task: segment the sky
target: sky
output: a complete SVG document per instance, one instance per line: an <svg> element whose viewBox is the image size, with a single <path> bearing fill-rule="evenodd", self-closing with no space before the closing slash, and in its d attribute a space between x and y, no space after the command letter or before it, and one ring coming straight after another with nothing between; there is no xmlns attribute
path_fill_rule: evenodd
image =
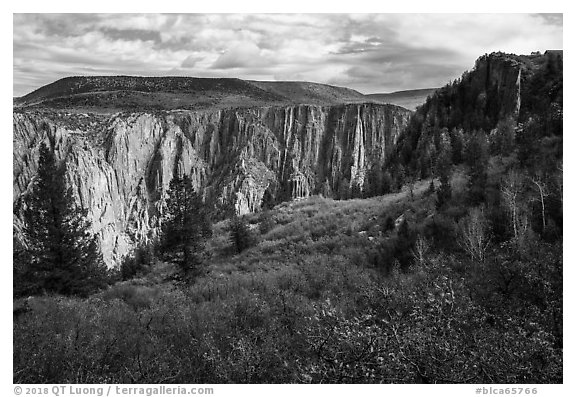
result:
<svg viewBox="0 0 576 397"><path fill-rule="evenodd" d="M519 54L563 48L563 18L561 14L13 14L13 96L21 96L63 77L81 75L110 75L228 77L256 80L310 81L352 88L366 94L442 86L473 67L475 59L486 53L501 51Z"/></svg>

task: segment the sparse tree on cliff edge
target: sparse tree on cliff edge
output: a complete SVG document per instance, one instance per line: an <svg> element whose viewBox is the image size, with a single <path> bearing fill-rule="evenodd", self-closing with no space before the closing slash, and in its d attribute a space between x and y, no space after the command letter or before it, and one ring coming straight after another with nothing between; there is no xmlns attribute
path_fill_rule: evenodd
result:
<svg viewBox="0 0 576 397"><path fill-rule="evenodd" d="M204 243L211 234L211 226L204 206L200 197L194 190L189 176L180 177L176 174L170 182L166 207L162 222L162 234L161 249L164 254L181 254L177 261L186 276L190 276L200 266Z"/></svg>
<svg viewBox="0 0 576 397"><path fill-rule="evenodd" d="M90 233L90 222L86 219L87 211L76 207L70 190L65 186L65 166L58 167L53 152L43 143L40 148L40 155L38 173L30 194L27 198L24 213L25 225L23 229L26 250L25 281L30 284L28 290L33 293L52 292L68 295L76 295L85 296L103 286L106 281L106 270L96 237Z"/></svg>

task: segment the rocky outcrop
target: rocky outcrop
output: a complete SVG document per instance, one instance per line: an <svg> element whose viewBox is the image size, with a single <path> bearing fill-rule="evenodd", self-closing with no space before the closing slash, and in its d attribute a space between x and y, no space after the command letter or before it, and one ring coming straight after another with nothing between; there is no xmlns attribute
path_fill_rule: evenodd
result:
<svg viewBox="0 0 576 397"><path fill-rule="evenodd" d="M521 87L523 63L514 57L503 53L494 53L479 58L476 62L474 71L469 75L475 80L474 83L481 87L481 92L478 104L484 108L487 106L487 102L491 101L494 102L494 98L498 98L497 106L499 111L498 116L499 119L509 116L518 117L521 105Z"/></svg>
<svg viewBox="0 0 576 397"><path fill-rule="evenodd" d="M112 116L83 115L45 112L15 112L13 118L13 196L15 209L22 203L37 170L38 149L41 142L47 142L67 168L66 178L78 205L88 209L94 232L99 236L105 261L111 266L115 264L138 243L154 237L162 214L162 207L170 180L175 173L190 175L194 186L203 196L204 200L217 208L232 210L240 214L259 211L266 189L279 198L298 199L318 192L321 184L327 180L333 190L343 180L362 186L365 173L375 162L382 163L394 148L411 112L397 106L369 104L351 104L335 106L317 106L307 105L203 111L172 111L168 112L119 114ZM20 222L16 214L15 225Z"/></svg>

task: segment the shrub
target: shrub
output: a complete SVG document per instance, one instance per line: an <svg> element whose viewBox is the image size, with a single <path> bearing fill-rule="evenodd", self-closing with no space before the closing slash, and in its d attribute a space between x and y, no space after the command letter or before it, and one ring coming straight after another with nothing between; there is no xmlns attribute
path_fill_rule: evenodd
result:
<svg viewBox="0 0 576 397"><path fill-rule="evenodd" d="M155 260L154 250L152 245L145 245L136 248L132 254L124 259L120 267L120 272L121 278L125 281L139 275L144 275L149 272L151 266Z"/></svg>
<svg viewBox="0 0 576 397"><path fill-rule="evenodd" d="M275 221L274 220L270 211L265 211L261 214L260 218L259 229L261 234L264 235L266 234L273 229L276 225Z"/></svg>
<svg viewBox="0 0 576 397"><path fill-rule="evenodd" d="M240 253L247 249L255 244L255 239L246 221L242 217L236 216L230 220L230 224L229 228L231 236L231 240L232 244L236 251L236 253Z"/></svg>

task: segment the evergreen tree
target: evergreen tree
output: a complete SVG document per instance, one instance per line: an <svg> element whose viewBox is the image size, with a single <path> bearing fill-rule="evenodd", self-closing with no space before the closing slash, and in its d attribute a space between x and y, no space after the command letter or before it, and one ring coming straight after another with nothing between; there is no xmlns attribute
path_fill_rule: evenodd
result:
<svg viewBox="0 0 576 397"><path fill-rule="evenodd" d="M395 223L391 216L387 216L384 221L382 225L382 230L384 233L394 230L395 226Z"/></svg>
<svg viewBox="0 0 576 397"><path fill-rule="evenodd" d="M135 249L132 254L124 259L120 267L120 277L124 280L128 280L138 275L147 273L154 260L154 246L151 244L143 244Z"/></svg>
<svg viewBox="0 0 576 397"><path fill-rule="evenodd" d="M205 208L200 197L194 190L188 174L180 178L177 174L170 182L166 207L162 222L162 252L171 257L176 254L176 260L186 276L190 276L192 272L197 272L201 263L206 239L211 236L211 225Z"/></svg>
<svg viewBox="0 0 576 397"><path fill-rule="evenodd" d="M390 172L387 171L383 173L382 186L382 193L380 194L387 194L391 192L392 191L393 183L394 183L391 176Z"/></svg>
<svg viewBox="0 0 576 397"><path fill-rule="evenodd" d="M435 184L433 178L430 182L429 186L426 192L426 195L428 195L432 194L436 192Z"/></svg>
<svg viewBox="0 0 576 397"><path fill-rule="evenodd" d="M358 198L362 198L362 189L360 183L354 183L352 186L350 194L351 197L349 197L355 199Z"/></svg>
<svg viewBox="0 0 576 397"><path fill-rule="evenodd" d="M71 192L65 185L65 166L58 167L53 152L43 143L40 148L40 155L38 173L26 202L24 213L25 225L23 229L26 262L21 270L28 285L27 290L32 293L51 292L67 295L87 295L106 284L106 271L96 237L90 233L91 223L86 219L87 211L76 207Z"/></svg>
<svg viewBox="0 0 576 397"><path fill-rule="evenodd" d="M338 199L341 200L346 200L350 198L350 183L348 179L344 178L340 180L338 190Z"/></svg>
<svg viewBox="0 0 576 397"><path fill-rule="evenodd" d="M261 213L259 220L259 230L262 235L264 235L274 228L276 224L272 216L271 211L267 210L266 210Z"/></svg>
<svg viewBox="0 0 576 397"><path fill-rule="evenodd" d="M515 143L515 120L511 117L506 117L508 118L499 121L496 128L493 133L493 138L491 144L491 150L493 154L504 155L508 155L512 153L514 149Z"/></svg>
<svg viewBox="0 0 576 397"><path fill-rule="evenodd" d="M324 197L328 198L332 198L333 197L333 193L329 182L328 179L326 179L321 186L320 190L320 194Z"/></svg>
<svg viewBox="0 0 576 397"><path fill-rule="evenodd" d="M400 268L404 271L408 270L411 263L412 258L411 251L414 246L415 240L416 240L415 235L411 229L406 219L404 219L400 225L398 229L395 251L395 256L400 264Z"/></svg>
<svg viewBox="0 0 576 397"><path fill-rule="evenodd" d="M274 196L272 192L272 187L268 186L264 192L262 199L262 201L261 208L266 211L271 209L274 208L275 204L276 204L275 201Z"/></svg>
<svg viewBox="0 0 576 397"><path fill-rule="evenodd" d="M453 164L458 165L463 161L462 157L463 153L463 133L462 129L458 130L454 128L450 134L450 139L452 151L452 160Z"/></svg>
<svg viewBox="0 0 576 397"><path fill-rule="evenodd" d="M475 132L469 139L465 149L465 155L466 163L469 168L469 174L470 178L468 182L468 199L471 205L477 205L481 203L485 200L485 194L487 179L488 157L488 141L486 135L483 131Z"/></svg>
<svg viewBox="0 0 576 397"><path fill-rule="evenodd" d="M245 220L236 215L231 219L229 228L231 235L231 240L234 247L237 253L240 253L254 244L254 238Z"/></svg>
<svg viewBox="0 0 576 397"><path fill-rule="evenodd" d="M436 189L437 193L436 208L440 210L444 208L451 199L452 193L450 182L451 166L451 153L448 151L442 151L438 160L437 165L437 171L439 178L440 183L440 187Z"/></svg>
<svg viewBox="0 0 576 397"><path fill-rule="evenodd" d="M381 195L385 193L384 190L385 178L383 170L380 164L376 163L368 170L367 175L365 181L365 186L364 190L366 197L372 197Z"/></svg>
<svg viewBox="0 0 576 397"><path fill-rule="evenodd" d="M402 164L400 164L397 169L396 177L393 188L396 191L400 191L402 187L406 181L407 174L405 168Z"/></svg>

